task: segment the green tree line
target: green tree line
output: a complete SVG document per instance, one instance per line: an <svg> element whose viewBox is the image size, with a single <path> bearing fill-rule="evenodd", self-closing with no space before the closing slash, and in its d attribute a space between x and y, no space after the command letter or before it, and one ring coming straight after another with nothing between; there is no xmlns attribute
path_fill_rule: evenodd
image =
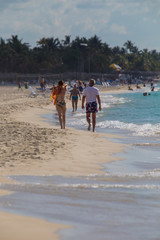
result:
<svg viewBox="0 0 160 240"><path fill-rule="evenodd" d="M116 47L111 47L97 36L96 35L88 39L84 37L83 38L77 37L71 41L71 36L65 36L65 39L61 40L53 37L49 38L42 38L36 43L36 47L31 48L28 43L23 43L22 39L19 39L17 35L13 36L9 39L5 40L0 37L0 72L11 73L15 72L20 73L35 73L39 72L48 73L71 72L77 72L98 73L96 72L107 73L113 71L109 66L113 63L120 65L122 69L133 71L160 71L160 53L155 50L150 51L147 49L140 50L129 40L124 43L123 47L115 46Z"/></svg>

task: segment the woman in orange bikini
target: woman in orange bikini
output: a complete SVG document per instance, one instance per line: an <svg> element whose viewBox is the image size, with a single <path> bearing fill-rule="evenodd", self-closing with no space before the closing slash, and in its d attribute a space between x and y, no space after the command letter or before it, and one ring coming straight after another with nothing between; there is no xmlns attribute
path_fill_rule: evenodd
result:
<svg viewBox="0 0 160 240"><path fill-rule="evenodd" d="M65 97L67 89L67 86L62 80L58 82L58 86L56 87L55 94L56 95L55 102L57 112L59 117L59 121L61 129L65 129L66 117L66 106Z"/></svg>

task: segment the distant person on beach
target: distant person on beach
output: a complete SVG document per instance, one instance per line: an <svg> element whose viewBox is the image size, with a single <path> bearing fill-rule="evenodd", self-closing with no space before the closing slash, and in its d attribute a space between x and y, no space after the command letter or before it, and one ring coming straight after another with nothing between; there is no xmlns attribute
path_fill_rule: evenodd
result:
<svg viewBox="0 0 160 240"><path fill-rule="evenodd" d="M132 89L131 86L128 86L128 90L129 90L133 91L133 87Z"/></svg>
<svg viewBox="0 0 160 240"><path fill-rule="evenodd" d="M82 82L80 80L78 83L78 88L80 92L81 95L83 93L83 89Z"/></svg>
<svg viewBox="0 0 160 240"><path fill-rule="evenodd" d="M141 88L137 82L136 87L137 89L141 89Z"/></svg>
<svg viewBox="0 0 160 240"><path fill-rule="evenodd" d="M20 80L18 83L18 90L23 90L21 84Z"/></svg>
<svg viewBox="0 0 160 240"><path fill-rule="evenodd" d="M84 90L87 86L87 84L86 83L82 84L84 85Z"/></svg>
<svg viewBox="0 0 160 240"><path fill-rule="evenodd" d="M95 132L96 120L96 114L98 111L97 105L97 101L98 99L99 109L101 112L101 101L98 89L94 87L95 83L95 80L93 79L92 78L89 82L89 86L84 89L82 100L82 109L84 109L84 103L86 99L86 119L88 123L88 129L90 132L91 128L91 120L90 118L92 114L92 128L93 132Z"/></svg>
<svg viewBox="0 0 160 240"><path fill-rule="evenodd" d="M79 97L81 101L81 98L79 90L77 88L76 84L74 84L74 88L70 91L70 101L72 97L72 104L73 112L77 111L78 100L78 96Z"/></svg>
<svg viewBox="0 0 160 240"><path fill-rule="evenodd" d="M24 82L25 89L28 89L28 82L26 82L28 81Z"/></svg>
<svg viewBox="0 0 160 240"><path fill-rule="evenodd" d="M40 86L42 90L45 88L45 81L43 77L41 77L40 82Z"/></svg>
<svg viewBox="0 0 160 240"><path fill-rule="evenodd" d="M61 79L58 83L58 85L55 89L55 93L56 97L55 102L57 112L59 117L59 121L61 129L65 129L66 117L66 106L65 97L67 89L67 86Z"/></svg>
<svg viewBox="0 0 160 240"><path fill-rule="evenodd" d="M151 87L151 91L154 91L155 88L154 87L153 80L151 80L151 85L150 83Z"/></svg>
<svg viewBox="0 0 160 240"><path fill-rule="evenodd" d="M47 82L45 78L44 80L44 88L45 90L47 86Z"/></svg>

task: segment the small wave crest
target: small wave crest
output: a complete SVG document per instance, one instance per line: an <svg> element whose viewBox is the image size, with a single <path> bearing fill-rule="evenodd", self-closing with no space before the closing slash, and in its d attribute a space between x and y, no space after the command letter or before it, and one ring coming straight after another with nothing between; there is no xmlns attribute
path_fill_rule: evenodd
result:
<svg viewBox="0 0 160 240"><path fill-rule="evenodd" d="M160 178L160 168L154 168L156 169L151 169L153 170L139 172L127 173L114 172L114 174L106 173L102 175L96 174L90 174L88 177L88 179L95 179L103 181L108 181L108 179L112 180L113 179L122 179L122 178L128 181L130 181L134 179L145 179L147 180L152 178L153 180L159 178Z"/></svg>
<svg viewBox="0 0 160 240"><path fill-rule="evenodd" d="M59 185L58 186L58 187L67 188L85 189L108 189L112 188L113 190L113 188L126 189L137 189L146 190L144 189L149 190L160 190L160 185L148 184L61 184Z"/></svg>
<svg viewBox="0 0 160 240"><path fill-rule="evenodd" d="M117 97L113 95L102 95L101 99L102 101L102 109L105 108L109 108L113 106L114 105L122 104L127 102L131 102L130 101L128 98L118 97Z"/></svg>
<svg viewBox="0 0 160 240"><path fill-rule="evenodd" d="M119 121L111 121L105 120L107 121L104 121L97 123L97 126L104 129L107 128L116 129L125 130L133 132L133 135L138 136L156 136L160 135L160 124L154 124L156 125L150 124L144 124L140 125L132 123L127 123Z"/></svg>

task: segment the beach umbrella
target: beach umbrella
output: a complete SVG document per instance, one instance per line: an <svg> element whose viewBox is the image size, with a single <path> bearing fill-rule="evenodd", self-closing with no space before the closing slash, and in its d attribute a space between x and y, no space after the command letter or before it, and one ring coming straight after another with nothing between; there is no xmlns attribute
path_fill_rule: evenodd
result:
<svg viewBox="0 0 160 240"><path fill-rule="evenodd" d="M115 69L117 71L121 70L121 67L118 65L116 64L112 64L108 67Z"/></svg>

